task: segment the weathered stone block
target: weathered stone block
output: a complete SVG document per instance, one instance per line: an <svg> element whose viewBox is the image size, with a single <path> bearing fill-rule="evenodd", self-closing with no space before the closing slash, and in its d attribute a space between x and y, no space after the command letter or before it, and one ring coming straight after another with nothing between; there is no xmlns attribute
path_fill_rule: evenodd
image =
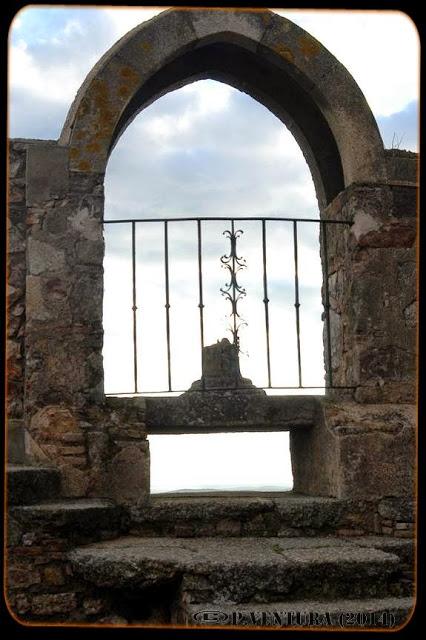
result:
<svg viewBox="0 0 426 640"><path fill-rule="evenodd" d="M62 435L72 433L76 434L80 433L78 422L71 410L64 407L56 406L46 406L39 410L31 419L31 431L37 438L39 442L54 442L61 439Z"/></svg>
<svg viewBox="0 0 426 640"><path fill-rule="evenodd" d="M63 251L59 250L52 244L53 240L50 242L41 242L30 237L29 236L27 247L28 245L28 259L29 275L39 275L50 271L59 272L65 268L65 256Z"/></svg>
<svg viewBox="0 0 426 640"><path fill-rule="evenodd" d="M295 491L312 495L332 495L340 498L363 499L373 499L385 496L411 496L413 489L413 473L415 454L415 408L411 405L367 405L350 402L334 402L324 399L322 403L324 414L323 421L319 421L311 430L295 430L290 433L290 444Z"/></svg>
<svg viewBox="0 0 426 640"><path fill-rule="evenodd" d="M7 448L8 446L7 461L10 464L22 464L26 461L25 450L25 446L24 425L23 420L9 419L7 422Z"/></svg>
<svg viewBox="0 0 426 640"><path fill-rule="evenodd" d="M388 177L389 181L394 182L404 182L414 184L418 183L418 155L414 152L396 149L385 149L385 155Z"/></svg>
<svg viewBox="0 0 426 640"><path fill-rule="evenodd" d="M191 20L192 12L184 11L169 11L163 13L164 25L152 23L149 30L141 31L136 38L128 37L124 47L117 47L116 58L124 66L119 76L122 80L121 85L132 90L131 77L125 70L129 66L137 71L140 84L155 71L167 60L171 60L176 54L177 49L182 53L184 48L196 44L197 38ZM167 37L163 36L167 31Z"/></svg>
<svg viewBox="0 0 426 640"><path fill-rule="evenodd" d="M89 474L86 472L73 466L66 464L61 464L59 468L60 468L62 479L62 488L61 492L64 497L81 497L87 495L90 484Z"/></svg>
<svg viewBox="0 0 426 640"><path fill-rule="evenodd" d="M149 495L150 485L149 462L149 446L147 441L144 446L124 443L123 447L112 459L109 466L109 476L110 496L119 504L125 504L138 503L146 501Z"/></svg>
<svg viewBox="0 0 426 640"><path fill-rule="evenodd" d="M18 205L25 203L25 182L21 180L16 180L10 183L9 190L9 203Z"/></svg>
<svg viewBox="0 0 426 640"><path fill-rule="evenodd" d="M55 497L59 494L60 486L60 476L56 468L31 465L18 465L8 465L7 470L7 495L9 504L29 504L43 500L51 499Z"/></svg>
<svg viewBox="0 0 426 640"><path fill-rule="evenodd" d="M107 603L101 598L85 598L83 601L83 608L86 614L91 615L99 614L107 608Z"/></svg>
<svg viewBox="0 0 426 640"><path fill-rule="evenodd" d="M229 9L225 12L212 9L201 9L188 12L197 37L201 40L218 33L222 32L225 34L231 31L234 33L244 37L244 46L252 50L256 50L258 43L262 38L266 28L270 20L270 16L269 12L261 12L245 11L241 9L233 10ZM234 34L234 38L238 37Z"/></svg>
<svg viewBox="0 0 426 640"><path fill-rule="evenodd" d="M388 518L394 520L400 520L403 522L414 522L414 511L415 505L413 500L399 497L386 497L379 502L378 509L379 515L383 518Z"/></svg>
<svg viewBox="0 0 426 640"><path fill-rule="evenodd" d="M44 568L43 571L43 582L50 585L54 586L58 586L62 585L66 582L66 578L63 571L61 567L56 565L52 565Z"/></svg>
<svg viewBox="0 0 426 640"><path fill-rule="evenodd" d="M8 566L8 582L11 588L27 588L42 582L40 572L36 569L27 564L22 564L14 563Z"/></svg>
<svg viewBox="0 0 426 640"><path fill-rule="evenodd" d="M76 594L72 592L65 592L67 593L47 594L49 593L33 596L31 606L31 614L39 616L51 616L57 614L65 614L69 615L77 606L77 601Z"/></svg>
<svg viewBox="0 0 426 640"><path fill-rule="evenodd" d="M28 321L47 321L51 316L50 311L46 305L46 301L43 295L42 284L42 280L40 276L27 275L26 280L26 310Z"/></svg>
<svg viewBox="0 0 426 640"><path fill-rule="evenodd" d="M68 189L68 149L40 141L40 143L30 145L27 152L26 179L27 184L26 199L27 205L32 205L44 203L47 200L64 197L67 193Z"/></svg>
<svg viewBox="0 0 426 640"><path fill-rule="evenodd" d="M340 463L342 470L342 496L359 497L379 497L385 495L411 495L413 483L414 433L410 434L410 429L408 428L399 435L393 435L382 433L363 434L359 436L344 436L340 441ZM368 474L364 473L366 469L370 470Z"/></svg>

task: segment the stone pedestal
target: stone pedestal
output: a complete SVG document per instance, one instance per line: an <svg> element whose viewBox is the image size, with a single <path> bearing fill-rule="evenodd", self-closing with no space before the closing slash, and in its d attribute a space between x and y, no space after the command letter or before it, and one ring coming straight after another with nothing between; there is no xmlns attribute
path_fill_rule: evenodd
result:
<svg viewBox="0 0 426 640"><path fill-rule="evenodd" d="M190 387L190 391L203 389L204 390L214 389L221 390L247 388L256 389L251 380L242 377L239 363L238 348L226 338L223 339L215 344L204 347L202 354L202 376L200 380L194 382Z"/></svg>

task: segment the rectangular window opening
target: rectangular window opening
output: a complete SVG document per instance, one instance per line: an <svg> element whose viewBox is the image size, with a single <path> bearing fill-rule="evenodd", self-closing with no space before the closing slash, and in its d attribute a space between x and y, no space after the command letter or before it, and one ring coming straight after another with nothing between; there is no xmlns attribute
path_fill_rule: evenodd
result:
<svg viewBox="0 0 426 640"><path fill-rule="evenodd" d="M149 435L151 463L151 494L172 493L247 492L282 492L292 490L293 485L288 432L242 432L236 433L161 435Z"/></svg>

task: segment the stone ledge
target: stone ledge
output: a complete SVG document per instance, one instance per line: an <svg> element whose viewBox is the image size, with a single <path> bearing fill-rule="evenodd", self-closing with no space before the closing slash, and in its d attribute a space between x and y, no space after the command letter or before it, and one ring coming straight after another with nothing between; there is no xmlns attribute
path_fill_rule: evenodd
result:
<svg viewBox="0 0 426 640"><path fill-rule="evenodd" d="M354 595L358 597L381 597L389 594L389 585L398 573L399 559L396 555L371 548L365 548L334 538L320 538L316 539L248 538L241 539L221 538L188 539L123 537L113 541L80 547L69 554L75 575L97 586L119 589L135 588L140 589L163 585L174 580L181 581L181 587L192 602L208 602L212 597L219 602L246 602L254 598L261 602L274 602L285 596L295 599L303 597L336 597Z"/></svg>
<svg viewBox="0 0 426 640"><path fill-rule="evenodd" d="M122 510L110 500L98 499L85 499L69 500L63 499L55 501L44 502L39 504L15 507L10 510L10 515L19 525L38 532L45 527L48 531L69 530L69 535L73 535L77 532L87 534L102 530L119 530L121 526Z"/></svg>
<svg viewBox="0 0 426 640"><path fill-rule="evenodd" d="M7 466L7 497L10 505L15 505L32 504L41 500L51 499L59 495L61 480L60 472L56 468L48 466L25 465L11 464Z"/></svg>
<svg viewBox="0 0 426 640"><path fill-rule="evenodd" d="M217 391L213 390L187 392L176 398L146 398L146 425L148 433L203 433L237 431L276 431L310 427L314 425L320 401L314 396L268 396L259 389Z"/></svg>

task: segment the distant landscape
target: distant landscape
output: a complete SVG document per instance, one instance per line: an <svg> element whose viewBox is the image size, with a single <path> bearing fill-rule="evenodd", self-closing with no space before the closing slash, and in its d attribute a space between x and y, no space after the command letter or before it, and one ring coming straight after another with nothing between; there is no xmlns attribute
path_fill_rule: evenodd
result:
<svg viewBox="0 0 426 640"><path fill-rule="evenodd" d="M239 486L231 487L227 486L219 487L217 486L213 487L185 489L181 489L173 491L152 491L152 494L186 494L227 493L242 492L240 493L250 494L262 492L275 492L292 491L292 485L265 485L263 486L246 488L248 486Z"/></svg>

